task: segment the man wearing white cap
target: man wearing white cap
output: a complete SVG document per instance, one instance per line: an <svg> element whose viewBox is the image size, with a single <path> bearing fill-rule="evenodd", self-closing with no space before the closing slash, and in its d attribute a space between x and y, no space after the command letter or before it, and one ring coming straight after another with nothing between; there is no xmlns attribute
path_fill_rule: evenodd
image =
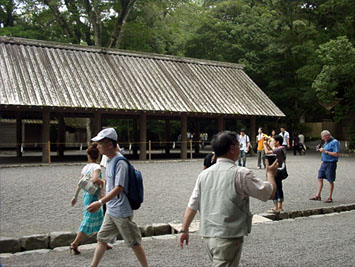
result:
<svg viewBox="0 0 355 267"><path fill-rule="evenodd" d="M90 204L87 210L90 212L94 212L99 209L102 205L106 203L107 209L103 223L97 235L97 244L91 266L98 266L99 263L105 252L108 243L112 242L119 232L127 245L132 248L137 258L142 266L148 266L145 252L141 244L141 234L139 228L132 220L133 212L126 194L126 190L128 186L128 181L129 177L128 172L128 164L122 160L117 161L116 170L114 174L114 158L115 158L121 155L117 150L117 134L114 128L106 128L99 132L97 136L90 140L98 142L98 148L101 154L106 155L108 158L106 169L106 196L99 200Z"/></svg>

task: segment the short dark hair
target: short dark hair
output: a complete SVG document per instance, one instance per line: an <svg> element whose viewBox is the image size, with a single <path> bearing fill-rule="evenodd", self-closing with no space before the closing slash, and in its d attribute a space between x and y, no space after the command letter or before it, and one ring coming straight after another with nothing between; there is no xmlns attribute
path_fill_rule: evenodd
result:
<svg viewBox="0 0 355 267"><path fill-rule="evenodd" d="M117 145L117 141L109 138L104 138L103 141L107 143L110 142L112 143L113 148L115 148L116 150Z"/></svg>
<svg viewBox="0 0 355 267"><path fill-rule="evenodd" d="M238 140L238 135L236 132L228 131L223 131L214 136L211 142L212 147L217 157L219 157L225 155L229 150L231 145L236 145L239 143Z"/></svg>
<svg viewBox="0 0 355 267"><path fill-rule="evenodd" d="M275 135L274 138L275 142L278 141L281 146L283 143L283 137L280 135Z"/></svg>

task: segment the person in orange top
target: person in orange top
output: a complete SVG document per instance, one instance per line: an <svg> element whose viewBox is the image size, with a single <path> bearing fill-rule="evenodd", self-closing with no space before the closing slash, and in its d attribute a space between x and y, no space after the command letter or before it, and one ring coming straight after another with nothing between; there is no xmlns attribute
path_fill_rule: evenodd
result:
<svg viewBox="0 0 355 267"><path fill-rule="evenodd" d="M261 160L263 161L263 165L264 169L266 167L265 160L264 143L264 134L262 129L261 126L258 130L258 135L256 136L257 148L257 153L258 159L257 168L260 169L261 169Z"/></svg>

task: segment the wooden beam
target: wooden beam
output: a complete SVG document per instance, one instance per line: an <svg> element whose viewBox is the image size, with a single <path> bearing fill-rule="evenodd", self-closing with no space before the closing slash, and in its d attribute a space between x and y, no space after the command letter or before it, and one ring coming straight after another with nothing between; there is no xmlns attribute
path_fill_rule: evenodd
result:
<svg viewBox="0 0 355 267"><path fill-rule="evenodd" d="M138 143L139 139L138 124L138 120L135 116L135 118L133 118L133 145L132 147L133 151L133 155L138 155L138 150L139 146Z"/></svg>
<svg viewBox="0 0 355 267"><path fill-rule="evenodd" d="M22 123L22 119L20 114L17 114L16 119L16 156L18 157L22 157L22 152L21 148L22 142L23 133L22 128L23 127Z"/></svg>
<svg viewBox="0 0 355 267"><path fill-rule="evenodd" d="M100 111L96 111L94 114L93 127L93 136L95 136L101 131L102 127L102 115Z"/></svg>
<svg viewBox="0 0 355 267"><path fill-rule="evenodd" d="M249 121L250 121L250 141L253 147L257 146L256 145L256 137L257 133L256 128L256 117L254 116L252 117L251 117ZM251 153L253 153L252 151Z"/></svg>
<svg viewBox="0 0 355 267"><path fill-rule="evenodd" d="M195 147L195 153L198 154L199 154L200 150L199 142L200 140L200 121L199 119L195 119L194 122L194 132L193 139L194 143L193 144Z"/></svg>
<svg viewBox="0 0 355 267"><path fill-rule="evenodd" d="M63 157L64 156L65 138L65 123L64 118L62 115L58 114L56 115L58 122L58 137L57 142L58 140L57 150L57 154L59 157Z"/></svg>
<svg viewBox="0 0 355 267"><path fill-rule="evenodd" d="M217 125L218 125L217 129L218 127L218 132L222 132L224 129L224 119L222 115L220 115L217 120Z"/></svg>
<svg viewBox="0 0 355 267"><path fill-rule="evenodd" d="M181 159L187 159L187 114L185 113L181 115Z"/></svg>
<svg viewBox="0 0 355 267"><path fill-rule="evenodd" d="M146 150L147 134L147 118L146 113L141 113L140 116L140 148L139 159L142 160L146 160Z"/></svg>
<svg viewBox="0 0 355 267"><path fill-rule="evenodd" d="M48 163L50 160L49 150L48 143L50 140L50 114L49 110L43 110L42 115L42 130L41 134L42 152L42 162L44 162Z"/></svg>
<svg viewBox="0 0 355 267"><path fill-rule="evenodd" d="M170 154L170 148L171 144L169 143L171 136L171 132L170 121L171 120L167 119L165 121L165 154Z"/></svg>

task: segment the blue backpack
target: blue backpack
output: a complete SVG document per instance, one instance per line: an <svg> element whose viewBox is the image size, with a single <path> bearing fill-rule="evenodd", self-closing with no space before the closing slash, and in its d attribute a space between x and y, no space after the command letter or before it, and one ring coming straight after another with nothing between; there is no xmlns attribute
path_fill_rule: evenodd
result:
<svg viewBox="0 0 355 267"><path fill-rule="evenodd" d="M138 170L136 170L124 156L119 156L115 158L114 165L113 164L114 168L113 172L114 174L114 180L115 178L117 164L119 160L123 160L128 163L129 171L128 187L126 190L128 199L133 210L136 210L140 208L141 203L143 203L144 192L143 185L143 180L141 172Z"/></svg>

